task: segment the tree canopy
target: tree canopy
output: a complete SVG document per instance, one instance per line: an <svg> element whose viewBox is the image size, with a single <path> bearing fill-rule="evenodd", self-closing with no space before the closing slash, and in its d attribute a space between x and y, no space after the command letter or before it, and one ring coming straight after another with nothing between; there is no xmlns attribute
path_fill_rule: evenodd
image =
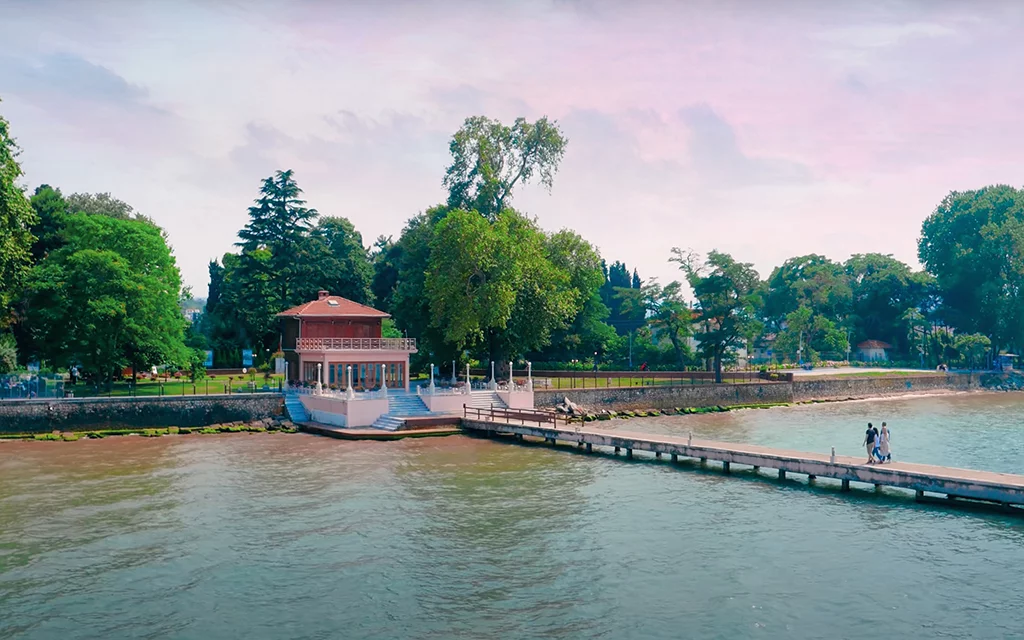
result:
<svg viewBox="0 0 1024 640"><path fill-rule="evenodd" d="M12 320L7 311L20 291L24 278L31 266L32 250L34 239L31 229L36 223L37 217L23 191L17 183L23 172L16 159L19 149L10 134L8 121L0 115L0 311L0 328L6 327Z"/></svg>
<svg viewBox="0 0 1024 640"><path fill-rule="evenodd" d="M68 216L63 235L66 243L46 256L31 272L27 285L27 314L34 355L65 367L73 363L81 364L88 375L98 380L108 380L118 375L124 366L139 367L173 362L183 364L190 358L183 341L184 320L177 304L181 283L179 271L160 230L147 222L78 213Z"/></svg>
<svg viewBox="0 0 1024 640"><path fill-rule="evenodd" d="M512 203L514 189L537 176L543 186L550 189L567 143L556 122L550 121L544 117L531 124L524 118L517 118L511 126L482 116L466 118L462 127L453 136L449 146L452 162L447 169L443 183L449 191L448 206L452 209L476 211L493 220Z"/></svg>
<svg viewBox="0 0 1024 640"><path fill-rule="evenodd" d="M757 309L761 302L758 292L760 278L751 264L740 263L726 253L711 251L703 262L696 253L674 248L672 260L680 265L695 296L699 307L698 319L703 329L695 335L703 356L712 360L716 382L722 382L722 364L729 349L739 345L757 331Z"/></svg>

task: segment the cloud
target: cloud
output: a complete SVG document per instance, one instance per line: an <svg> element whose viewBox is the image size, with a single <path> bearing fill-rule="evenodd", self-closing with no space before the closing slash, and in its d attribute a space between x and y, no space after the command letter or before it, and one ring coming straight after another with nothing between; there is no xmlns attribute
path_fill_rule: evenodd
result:
<svg viewBox="0 0 1024 640"><path fill-rule="evenodd" d="M54 53L33 59L19 58L12 56L0 57L0 83L12 94L22 95L40 106L51 107L60 100L87 101L119 106L123 108L161 111L147 103L148 93L144 88L128 82L124 78L107 68L90 62L82 57L68 53Z"/></svg>
<svg viewBox="0 0 1024 640"><path fill-rule="evenodd" d="M733 128L712 109L706 105L695 105L681 109L678 116L690 129L688 148L693 169L703 183L712 188L730 188L761 185L801 183L809 182L811 175L806 165L780 158L748 156L739 148Z"/></svg>

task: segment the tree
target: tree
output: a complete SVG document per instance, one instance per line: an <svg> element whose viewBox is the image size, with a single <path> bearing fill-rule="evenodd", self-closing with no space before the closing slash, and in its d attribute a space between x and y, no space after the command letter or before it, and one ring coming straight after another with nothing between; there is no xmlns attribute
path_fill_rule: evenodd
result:
<svg viewBox="0 0 1024 640"><path fill-rule="evenodd" d="M991 337L995 344L1015 347L1024 344L1024 191L1003 184L965 192L950 192L924 222L918 247L920 260L930 274L935 275L937 287L943 301L942 316L962 333L979 333Z"/></svg>
<svg viewBox="0 0 1024 640"><path fill-rule="evenodd" d="M48 255L29 275L27 290L28 321L35 353L54 365L65 366L73 362L80 363L90 377L98 381L109 380L118 376L122 368L131 365L136 372L142 366L184 361L187 356L182 336L185 322L179 309L180 275L161 231L147 222L78 213L68 216L65 231L66 244Z"/></svg>
<svg viewBox="0 0 1024 640"><path fill-rule="evenodd" d="M909 266L889 255L871 253L853 255L846 262L844 266L852 292L852 319L851 328L856 336L856 341L871 339L881 340L896 345L903 345L900 352L907 353L908 347L901 317L908 308L922 308L933 278L925 273L914 273Z"/></svg>
<svg viewBox="0 0 1024 640"><path fill-rule="evenodd" d="M391 237L382 235L377 238L372 248L371 259L373 267L373 278L371 284L371 292L378 308L391 312L392 306L392 296L398 282L399 269L398 262L398 250Z"/></svg>
<svg viewBox="0 0 1024 640"><path fill-rule="evenodd" d="M785 317L802 307L810 308L812 315L822 315L829 320L836 321L847 316L851 309L852 295L848 278L842 265L820 255L810 254L789 259L774 270L767 282L764 313L769 325L776 330L781 330Z"/></svg>
<svg viewBox="0 0 1024 640"><path fill-rule="evenodd" d="M571 286L569 273L556 267L547 256L544 235L531 221L511 210L504 210L492 223L475 212L458 210L450 213L437 224L430 246L430 257L425 279L425 287L433 326L441 332L444 340L459 349L479 347L483 349L491 360L502 363L507 359L548 345L552 332L563 327L578 311L582 295Z"/></svg>
<svg viewBox="0 0 1024 640"><path fill-rule="evenodd" d="M975 333L976 334L963 334L956 336L954 343L956 349L960 356L961 363L971 368L975 368L983 363L985 354L991 348L991 342L989 338L983 335Z"/></svg>
<svg viewBox="0 0 1024 640"><path fill-rule="evenodd" d="M588 358L595 353L602 356L615 336L615 331L605 322L610 312L603 302L600 292L604 282L603 263L597 250L577 233L564 229L547 237L545 242L547 257L556 268L568 274L570 287L579 293L578 311L569 325L552 333L550 346L536 353L536 358L549 361L555 361Z"/></svg>
<svg viewBox="0 0 1024 640"><path fill-rule="evenodd" d="M527 122L525 118L517 118L511 127L482 116L469 117L452 138L449 147L453 162L447 169L443 184L449 191L448 208L475 211L492 220L511 204L513 190L520 183L527 183L536 175L549 191L567 143L556 122L549 122L545 116L534 123Z"/></svg>
<svg viewBox="0 0 1024 640"><path fill-rule="evenodd" d="M667 339L671 346L674 357L672 364L681 369L686 366L690 350L683 340L692 334L693 315L682 297L682 283L674 281L664 286L660 285L656 279L652 279L640 289L621 289L619 294L623 302L623 309L646 317L648 325L657 335Z"/></svg>
<svg viewBox="0 0 1024 640"><path fill-rule="evenodd" d="M108 192L94 194L84 193L74 193L66 197L67 211L76 213L80 212L91 215L101 215L123 220L137 220L154 224L150 218L134 211L133 207L127 203L114 197Z"/></svg>
<svg viewBox="0 0 1024 640"><path fill-rule="evenodd" d="M296 285L302 292L299 297L312 300L319 288L363 304L369 304L372 300L371 285L373 277L373 270L367 250L363 245L361 235L350 221L343 217L321 217L304 243L310 245L306 259L310 270L305 288L301 282Z"/></svg>
<svg viewBox="0 0 1024 640"><path fill-rule="evenodd" d="M759 276L750 264L737 262L730 255L716 251L711 251L702 263L696 253L674 248L671 260L679 264L698 302L700 319L705 329L696 335L702 354L713 361L716 382L722 382L722 363L728 352L746 340L750 328L756 321L756 313L759 302L758 293Z"/></svg>
<svg viewBox="0 0 1024 640"><path fill-rule="evenodd" d="M609 309L609 317L607 322L621 335L627 335L645 323L644 308L634 305L629 307L629 311L623 312L623 300L629 290L639 291L641 288L639 275L635 268L631 279L627 265L616 260L611 266L604 268L605 279L600 289L600 294L602 301Z"/></svg>
<svg viewBox="0 0 1024 640"><path fill-rule="evenodd" d="M11 305L19 293L25 277L31 265L31 250L34 240L31 230L37 219L35 214L21 187L16 183L22 174L20 165L16 161L19 149L10 134L8 121L0 115L0 311L0 328L7 326L13 320L8 316Z"/></svg>
<svg viewBox="0 0 1024 640"><path fill-rule="evenodd" d="M55 189L45 184L38 187L31 198L30 203L38 219L32 228L32 232L36 239L32 247L32 257L33 263L37 263L43 259L52 251L63 245L63 232L68 206L59 189Z"/></svg>
<svg viewBox="0 0 1024 640"><path fill-rule="evenodd" d="M8 333L0 333L0 374L5 374L14 371L17 367L17 346L13 335Z"/></svg>
<svg viewBox="0 0 1024 640"><path fill-rule="evenodd" d="M249 269L264 269L263 273L272 285L279 300L285 305L292 301L298 275L302 275L306 265L297 264L293 251L306 237L319 213L314 209L305 207L306 202L300 198L302 191L297 184L292 170L280 171L262 181L259 197L248 211L250 220L239 232L240 242L235 245L242 248L243 262L255 255L258 250L266 250L268 254L266 261L261 258L248 265Z"/></svg>

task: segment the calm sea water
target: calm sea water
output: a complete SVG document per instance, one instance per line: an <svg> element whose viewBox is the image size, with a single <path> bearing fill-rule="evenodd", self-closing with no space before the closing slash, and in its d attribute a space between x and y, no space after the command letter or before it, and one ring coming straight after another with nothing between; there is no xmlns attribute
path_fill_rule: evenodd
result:
<svg viewBox="0 0 1024 640"><path fill-rule="evenodd" d="M1024 520L991 512L919 505L898 492L839 491L739 472L727 477L689 465L620 459L461 437L381 443L351 443L303 435L256 434L0 444L0 638L615 638L1020 638L1024 632ZM629 421L622 428L677 433L794 448L857 454L865 421L890 421L895 457L907 460L1024 473L1024 396L1006 394L920 398Z"/></svg>

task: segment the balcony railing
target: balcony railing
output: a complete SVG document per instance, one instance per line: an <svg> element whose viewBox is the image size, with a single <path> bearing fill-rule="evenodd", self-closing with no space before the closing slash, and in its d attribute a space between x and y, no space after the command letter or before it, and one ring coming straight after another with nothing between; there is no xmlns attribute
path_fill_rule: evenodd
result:
<svg viewBox="0 0 1024 640"><path fill-rule="evenodd" d="M417 352L416 340L412 338L297 338L296 349L302 351L356 350L384 350Z"/></svg>

